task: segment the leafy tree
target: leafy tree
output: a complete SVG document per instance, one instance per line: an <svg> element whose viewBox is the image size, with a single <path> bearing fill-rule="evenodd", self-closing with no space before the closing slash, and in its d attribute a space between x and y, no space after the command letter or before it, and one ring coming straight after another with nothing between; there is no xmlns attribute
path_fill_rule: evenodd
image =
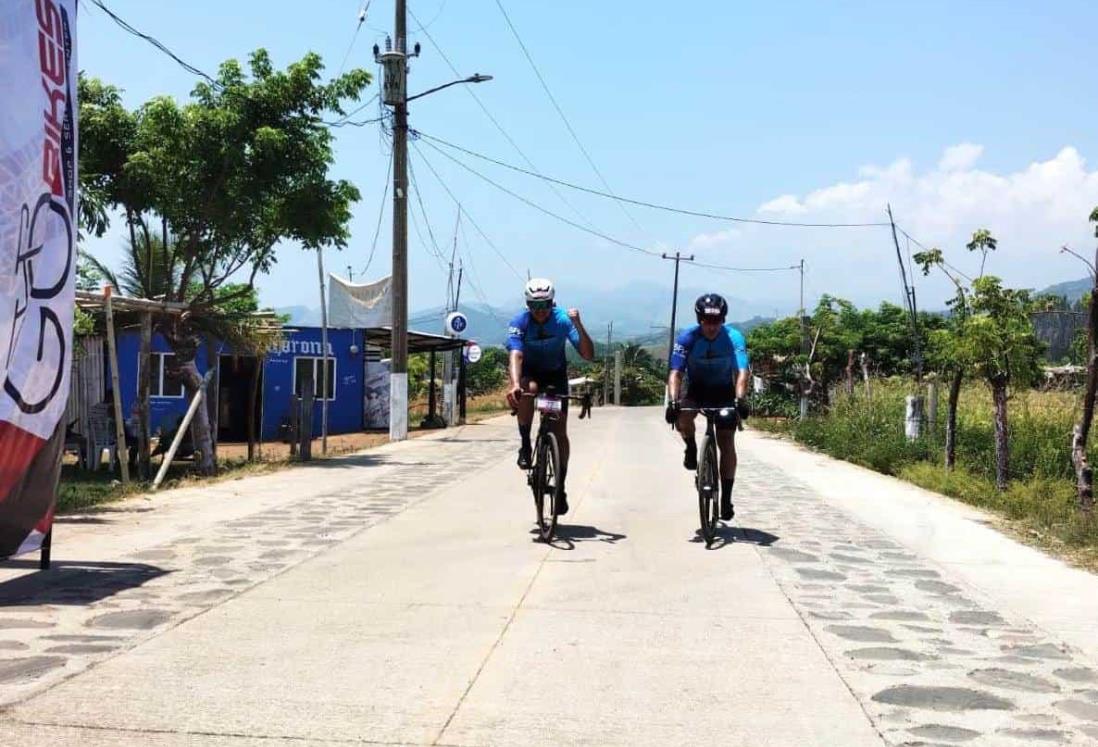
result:
<svg viewBox="0 0 1098 747"><path fill-rule="evenodd" d="M988 253L997 249L997 241L987 229L982 228L975 231L970 241L966 246L969 251L980 251L982 255L979 276L982 277L984 273L984 269Z"/></svg>
<svg viewBox="0 0 1098 747"><path fill-rule="evenodd" d="M504 386L507 380L508 352L502 347L490 347L484 349L480 360L476 363L466 365L466 383L467 391L473 396L495 391Z"/></svg>
<svg viewBox="0 0 1098 747"><path fill-rule="evenodd" d="M332 159L331 136L322 119L332 113L342 116L344 100L357 100L371 79L366 71L355 70L326 83L320 82L323 66L318 55L309 54L283 71L275 70L265 50L252 53L247 73L235 59L222 63L215 83L200 82L185 105L167 97L155 97L131 113L123 107L118 89L95 79L80 79L81 184L91 201L80 223L94 232L106 228L108 206L122 211L129 234L127 259L116 281L134 295L185 303L192 309L184 316L157 316L153 323L174 351L185 388L192 397L203 383L194 361L200 335L222 339L239 348L256 344L256 337L236 302L254 296L255 279L272 268L280 241L291 240L308 249L346 245L351 204L360 198L358 190L347 182L327 178ZM215 470L208 414L200 407L192 425L202 473Z"/></svg>
<svg viewBox="0 0 1098 747"><path fill-rule="evenodd" d="M961 352L963 345L961 341L968 316L968 298L967 291L958 274L947 267L941 250L934 248L914 255L914 260L922 269L924 276L929 274L932 268L938 268L955 286L955 296L947 302L952 313L946 326L931 333L927 350L927 358L930 365L949 377L950 383L947 401L946 422L945 467L949 470L955 469L956 460L957 412L965 368L965 364Z"/></svg>
<svg viewBox="0 0 1098 747"><path fill-rule="evenodd" d="M957 338L956 353L958 360L982 377L991 389L995 410L996 458L996 483L999 490L1005 490L1009 476L1009 456L1008 387L1030 385L1038 377L1041 346L1035 335L1029 315L1030 299L1028 291L1003 288L998 277L985 276L974 281L969 316L964 322L962 334Z"/></svg>

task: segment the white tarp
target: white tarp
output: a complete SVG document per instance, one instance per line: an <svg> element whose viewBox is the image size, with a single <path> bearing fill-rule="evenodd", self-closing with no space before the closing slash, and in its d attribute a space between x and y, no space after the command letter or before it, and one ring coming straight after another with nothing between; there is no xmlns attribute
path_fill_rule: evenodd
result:
<svg viewBox="0 0 1098 747"><path fill-rule="evenodd" d="M0 378L4 379L0 392L0 557L36 548L52 517L64 430L61 420L67 404L71 366L77 208L77 121L76 0L0 0Z"/></svg>
<svg viewBox="0 0 1098 747"><path fill-rule="evenodd" d="M328 323L330 327L343 328L365 328L388 327L392 326L392 308L391 277L387 277L375 282L364 284L353 283L333 274L330 278L330 289Z"/></svg>

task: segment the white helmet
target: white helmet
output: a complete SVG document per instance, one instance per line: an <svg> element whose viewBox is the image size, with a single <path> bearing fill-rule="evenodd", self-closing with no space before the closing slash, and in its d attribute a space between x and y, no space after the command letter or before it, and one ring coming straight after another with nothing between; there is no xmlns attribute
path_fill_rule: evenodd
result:
<svg viewBox="0 0 1098 747"><path fill-rule="evenodd" d="M541 302L552 302L555 297L555 289L551 280L543 278L533 278L528 281L525 286L524 293L527 304Z"/></svg>

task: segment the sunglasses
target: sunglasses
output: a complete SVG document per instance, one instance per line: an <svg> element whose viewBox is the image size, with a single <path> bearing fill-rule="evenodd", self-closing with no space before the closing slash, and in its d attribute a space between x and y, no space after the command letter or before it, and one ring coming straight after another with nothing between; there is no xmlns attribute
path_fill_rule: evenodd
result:
<svg viewBox="0 0 1098 747"><path fill-rule="evenodd" d="M548 310L552 308L554 302L546 300L547 301L531 301L526 304L531 311L537 311Z"/></svg>
<svg viewBox="0 0 1098 747"><path fill-rule="evenodd" d="M701 323L714 324L720 324L724 322L724 318L720 316L710 316L706 315L701 317L700 320Z"/></svg>

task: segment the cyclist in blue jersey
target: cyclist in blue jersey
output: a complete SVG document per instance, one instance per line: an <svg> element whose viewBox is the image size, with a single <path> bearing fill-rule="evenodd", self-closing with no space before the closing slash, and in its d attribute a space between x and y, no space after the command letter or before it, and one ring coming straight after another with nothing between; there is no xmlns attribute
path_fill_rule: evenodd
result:
<svg viewBox="0 0 1098 747"><path fill-rule="evenodd" d="M551 280L536 278L528 281L524 291L527 310L520 313L510 322L508 336L510 390L507 396L509 404L516 410L521 443L518 456L518 466L524 470L530 467L532 458L530 437L535 405L532 397L522 397L523 392L534 393L551 385L561 395L569 393L565 345L570 342L585 360L594 359L594 344L582 324L578 309L563 310L555 305L555 290ZM567 435L567 400L563 400L561 416L553 425L560 451L561 467L561 503L557 509L558 516L567 513L568 509L564 487L569 457L569 443Z"/></svg>
<svg viewBox="0 0 1098 747"><path fill-rule="evenodd" d="M728 304L719 294L711 293L699 297L694 305L698 324L686 329L679 335L673 348L668 382L669 402L666 413L667 423L675 425L685 444L684 467L689 470L697 469L697 450L694 421L698 413L681 411L686 408L735 406L739 417L745 420L750 413L746 398L749 373L749 362L745 339L742 333L726 322ZM735 424L718 425L717 438L720 456L721 492L721 519L728 520L735 516L731 497L736 473ZM684 373L686 381L685 394L683 390Z"/></svg>

